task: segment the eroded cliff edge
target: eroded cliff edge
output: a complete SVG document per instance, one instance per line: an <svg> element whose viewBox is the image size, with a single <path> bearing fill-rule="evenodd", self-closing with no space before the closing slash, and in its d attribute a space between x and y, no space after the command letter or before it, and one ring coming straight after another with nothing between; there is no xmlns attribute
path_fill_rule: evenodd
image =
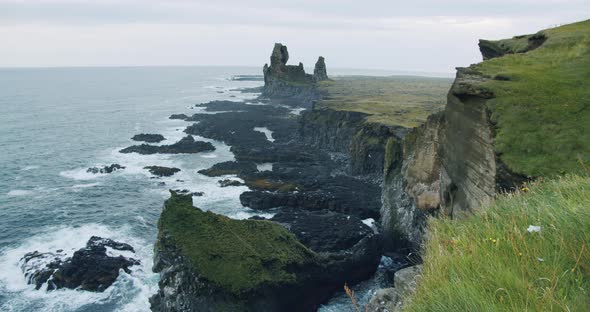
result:
<svg viewBox="0 0 590 312"><path fill-rule="evenodd" d="M589 101L590 89L589 75L590 63L589 50L584 42L590 37L590 33L584 32L590 21L584 21L527 35L496 41L479 41L484 61L466 68L458 68L456 78L448 94L445 109L440 115L431 117L423 126L416 128L402 140L401 156L384 165L395 170L386 170L383 196L382 221L386 237L405 236L412 245L419 246L424 230L424 216L444 214L453 218L461 218L486 205L499 193L521 188L529 179L584 170L581 164L590 162L590 136L586 126L590 123ZM389 154L396 155L396 150L390 150Z"/></svg>

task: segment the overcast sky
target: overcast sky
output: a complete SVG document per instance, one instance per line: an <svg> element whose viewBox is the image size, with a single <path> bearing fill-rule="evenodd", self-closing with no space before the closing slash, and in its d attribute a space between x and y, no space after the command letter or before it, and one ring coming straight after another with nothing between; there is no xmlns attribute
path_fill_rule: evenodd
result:
<svg viewBox="0 0 590 312"><path fill-rule="evenodd" d="M481 60L477 45L477 38L498 39L531 32L556 25L590 18L590 0L387 0L383 1L357 0L211 0L204 1L170 0L0 0L0 67L43 66L127 66L150 65L232 65L261 66L267 59L275 41L288 45L291 58L290 63L302 62L312 66L318 55L324 55L328 67L382 69L408 71L453 72L455 66L464 66Z"/></svg>

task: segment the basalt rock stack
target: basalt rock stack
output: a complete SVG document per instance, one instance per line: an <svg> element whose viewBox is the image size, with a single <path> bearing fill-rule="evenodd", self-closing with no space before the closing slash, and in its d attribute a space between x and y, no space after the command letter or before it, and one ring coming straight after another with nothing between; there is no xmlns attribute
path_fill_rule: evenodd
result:
<svg viewBox="0 0 590 312"><path fill-rule="evenodd" d="M325 62L324 58L320 56L315 66L314 75L307 74L301 61L298 65L287 65L289 58L288 48L280 43L275 43L270 59L270 66L266 63L263 68L264 80L265 83L262 94L264 97L275 98L286 98L302 100L310 102L317 97L315 86L316 83L328 79Z"/></svg>

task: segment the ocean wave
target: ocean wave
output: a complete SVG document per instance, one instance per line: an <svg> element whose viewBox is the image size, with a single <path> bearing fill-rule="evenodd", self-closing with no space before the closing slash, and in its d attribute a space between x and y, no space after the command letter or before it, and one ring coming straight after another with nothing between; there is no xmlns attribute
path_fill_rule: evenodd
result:
<svg viewBox="0 0 590 312"><path fill-rule="evenodd" d="M11 294L0 306L1 311L33 311L43 307L43 311L75 311L83 307L94 304L99 305L113 303L124 307L124 311L149 311L149 296L156 292L158 276L151 271L153 254L152 244L131 234L130 227L112 229L106 226L97 224L85 224L78 227L64 226L43 229L41 233L24 240L18 246L6 248L0 251L0 289ZM141 261L141 265L131 267L132 274L122 273L114 284L102 293L64 289L49 291L35 290L33 285L27 284L19 263L23 255L30 251L49 252L54 252L61 249L64 257L71 256L73 252L84 246L88 240L93 235L128 243L134 247L136 252L132 254L125 254ZM117 255L123 252L110 250L113 255Z"/></svg>
<svg viewBox="0 0 590 312"><path fill-rule="evenodd" d="M22 190L16 189L18 190L12 190L7 193L8 196L25 196L34 194L34 191L30 190Z"/></svg>

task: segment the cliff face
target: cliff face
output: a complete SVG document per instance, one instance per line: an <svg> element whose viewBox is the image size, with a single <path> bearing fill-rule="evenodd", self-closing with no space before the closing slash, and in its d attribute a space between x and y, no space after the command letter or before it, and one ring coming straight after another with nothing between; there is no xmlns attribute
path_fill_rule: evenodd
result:
<svg viewBox="0 0 590 312"><path fill-rule="evenodd" d="M461 218L488 204L498 192L509 191L519 188L531 178L540 175L548 176L583 170L578 162L590 159L589 134L582 129L590 122L589 104L590 86L586 78L590 68L590 57L588 46L590 20L528 35L497 41L480 41L480 48L485 62L458 69L455 81L448 94L446 108L440 116L433 116L421 127L413 130L399 143L391 141L386 151L385 178L383 193L382 223L391 246L396 244L395 238L404 237L414 246L419 245L424 229L424 216L430 214L444 214L453 218Z"/></svg>
<svg viewBox="0 0 590 312"><path fill-rule="evenodd" d="M310 101L317 97L315 88L315 84L320 81L328 79L324 58L320 56L314 68L314 75L306 74L302 63L296 65L287 65L289 58L288 48L280 43L275 43L270 59L270 66L266 63L263 68L264 79L265 85L264 84L262 95L271 98L295 98Z"/></svg>
<svg viewBox="0 0 590 312"><path fill-rule="evenodd" d="M384 178L382 199L381 220L386 246L391 249L407 247L415 248L419 246L426 223L426 216L437 214L440 203L440 160L439 149L441 142L440 138L443 127L444 116L441 112L429 117L423 125L414 129L401 139L391 138L387 141L384 171Z"/></svg>
<svg viewBox="0 0 590 312"><path fill-rule="evenodd" d="M385 157L385 146L389 137L396 135L402 137L407 130L402 127L393 127L366 122L367 114L347 111L338 111L327 109L306 111L302 116L300 124L300 136L306 144L329 151L343 154L349 161L347 172L353 175L373 175L381 179Z"/></svg>

